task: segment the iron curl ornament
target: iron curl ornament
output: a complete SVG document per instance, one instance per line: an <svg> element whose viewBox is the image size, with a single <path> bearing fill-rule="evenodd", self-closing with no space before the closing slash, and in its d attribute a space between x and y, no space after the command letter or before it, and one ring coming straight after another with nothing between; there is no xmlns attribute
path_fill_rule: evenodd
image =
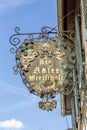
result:
<svg viewBox="0 0 87 130"><path fill-rule="evenodd" d="M57 101L55 100L54 99L58 93L62 93L66 95L72 93L73 89L73 75L72 71L75 65L75 53L73 43L72 45L73 39L67 35L68 33L64 32L58 33L58 31L54 28L53 28L45 26L41 28L41 32L37 33L22 33L20 32L20 28L18 27L15 28L15 34L13 34L10 38L10 42L13 47L10 49L11 53L15 54L16 66L13 67L15 74L19 73L20 74L24 84L26 85L30 93L40 97L42 99L41 100L38 104L40 109L50 111L48 110L52 110L57 107ZM67 38L67 39L65 38L66 36ZM21 37L22 35L22 39ZM67 86L68 84L68 88Z"/></svg>

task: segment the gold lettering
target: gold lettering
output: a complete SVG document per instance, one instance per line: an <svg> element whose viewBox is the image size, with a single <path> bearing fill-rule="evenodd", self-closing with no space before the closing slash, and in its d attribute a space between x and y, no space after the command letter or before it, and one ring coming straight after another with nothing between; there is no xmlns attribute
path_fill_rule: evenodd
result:
<svg viewBox="0 0 87 130"><path fill-rule="evenodd" d="M42 68L42 73L45 74L46 72L46 68Z"/></svg>
<svg viewBox="0 0 87 130"><path fill-rule="evenodd" d="M38 81L38 76L36 76L36 81Z"/></svg>
<svg viewBox="0 0 87 130"><path fill-rule="evenodd" d="M54 77L52 76L51 75L50 79L53 83L54 80Z"/></svg>
<svg viewBox="0 0 87 130"><path fill-rule="evenodd" d="M33 73L36 74L40 73L40 69L41 68L37 67L35 68Z"/></svg>
<svg viewBox="0 0 87 130"><path fill-rule="evenodd" d="M51 69L51 73L54 73L54 69Z"/></svg>
<svg viewBox="0 0 87 130"><path fill-rule="evenodd" d="M41 79L41 76L38 77L40 82Z"/></svg>
<svg viewBox="0 0 87 130"><path fill-rule="evenodd" d="M35 82L35 75L30 75L29 77L29 81L33 82L34 80Z"/></svg>
<svg viewBox="0 0 87 130"><path fill-rule="evenodd" d="M48 63L50 65L53 63L49 60Z"/></svg>
<svg viewBox="0 0 87 130"><path fill-rule="evenodd" d="M45 81L47 81L47 79L48 75L45 75Z"/></svg>
<svg viewBox="0 0 87 130"><path fill-rule="evenodd" d="M40 65L48 65L49 64L50 66L51 62L51 61L46 59L45 60L41 60L40 63Z"/></svg>
<svg viewBox="0 0 87 130"><path fill-rule="evenodd" d="M40 63L40 65L44 65L44 60L41 60Z"/></svg>
<svg viewBox="0 0 87 130"><path fill-rule="evenodd" d="M50 72L50 68L48 68L48 75Z"/></svg>
<svg viewBox="0 0 87 130"><path fill-rule="evenodd" d="M54 79L56 81L58 81L58 76L55 76Z"/></svg>
<svg viewBox="0 0 87 130"><path fill-rule="evenodd" d="M48 60L47 61L46 59L45 64L48 64Z"/></svg>
<svg viewBox="0 0 87 130"><path fill-rule="evenodd" d="M42 79L44 82L45 78L44 75L43 75Z"/></svg>
<svg viewBox="0 0 87 130"><path fill-rule="evenodd" d="M50 76L47 76L47 80L50 80Z"/></svg>
<svg viewBox="0 0 87 130"><path fill-rule="evenodd" d="M60 70L58 68L57 70L56 68L56 72L58 75Z"/></svg>

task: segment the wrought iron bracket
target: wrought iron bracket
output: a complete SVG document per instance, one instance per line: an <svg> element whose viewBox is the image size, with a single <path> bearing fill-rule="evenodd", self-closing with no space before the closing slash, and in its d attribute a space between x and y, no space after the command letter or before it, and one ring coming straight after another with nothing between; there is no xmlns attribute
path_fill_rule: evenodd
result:
<svg viewBox="0 0 87 130"><path fill-rule="evenodd" d="M13 44L13 48L10 49L10 52L14 54L14 52L15 54L22 43L23 45L23 40L26 39L28 39L30 41L41 41L41 42L45 41L49 41L53 39L53 40L57 39L58 35L57 33L57 29L50 27L44 26L41 28L41 32L35 33L23 33L19 32L21 31L20 27L15 27L14 32L15 30L15 34L12 35L9 40L11 44L12 46ZM21 37L22 35L22 39Z"/></svg>

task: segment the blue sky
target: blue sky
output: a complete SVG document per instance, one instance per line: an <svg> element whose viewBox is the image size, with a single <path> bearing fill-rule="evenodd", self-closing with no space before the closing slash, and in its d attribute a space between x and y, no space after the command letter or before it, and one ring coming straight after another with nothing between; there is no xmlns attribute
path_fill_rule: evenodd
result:
<svg viewBox="0 0 87 130"><path fill-rule="evenodd" d="M14 29L17 25L21 28L21 32L39 32L42 26L46 26L55 27L57 24L57 11L56 0L0 0L0 130L42 130L40 129L47 130L57 130L59 129L63 130L67 129L67 125L66 118L61 117L61 113L60 108L61 110L59 96L57 96L58 104L58 105L57 109L56 109L51 112L43 111L38 108L38 102L39 98L30 94L25 86L22 82L20 75L14 75L13 72L12 68L15 64L15 56L10 53L10 50L11 46L9 42L9 39L12 34L14 34ZM69 126L70 124L70 117L68 117Z"/></svg>

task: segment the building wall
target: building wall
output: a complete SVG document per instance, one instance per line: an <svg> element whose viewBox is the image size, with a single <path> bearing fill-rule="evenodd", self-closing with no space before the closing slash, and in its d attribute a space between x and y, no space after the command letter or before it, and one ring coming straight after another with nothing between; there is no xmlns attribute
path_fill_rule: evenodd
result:
<svg viewBox="0 0 87 130"><path fill-rule="evenodd" d="M59 28L58 26L59 31L65 31L70 30L75 32L75 35L72 36L76 36L76 45L78 41L79 43L81 48L79 48L79 51L81 51L80 56L80 62L79 60L80 66L80 75L78 79L79 81L79 93L81 89L82 90L80 94L80 100L77 100L76 102L76 98L74 98L73 103L75 103L72 107L71 105L72 95L64 96L66 95L61 95L61 99L62 105L61 104L62 108L61 106L62 111L62 115L65 115L72 114L70 110L68 114L67 109L73 109L72 113L76 115L72 117L74 118L72 121L76 120L74 121L76 122L72 123L73 125L73 130L87 130L87 27L84 25L87 25L87 20L85 20L83 7L83 2L86 2L87 2L87 0L72 0L74 1L66 0L57 0L58 6L58 16ZM73 22L73 29L71 29L72 25L70 22ZM87 3L85 3L86 7L85 8L87 9ZM77 21L76 22L76 17L79 20ZM85 14L87 14L87 11L86 12ZM77 17L76 15L77 13ZM84 89L85 87L85 91ZM80 27L77 27L78 26Z"/></svg>
<svg viewBox="0 0 87 130"><path fill-rule="evenodd" d="M86 90L83 91L81 97L82 97L81 100L82 98L81 103L81 107L82 121L82 127L83 125L82 130L87 130L87 29L86 24L87 26L87 20L85 20L87 17L87 13L85 14L84 15L85 12L83 11L87 11L87 6L86 8L87 4L87 1L85 0L81 0L81 27L82 41L83 46L85 54L85 62L82 64L84 64L85 74L85 86ZM85 3L85 5L82 4Z"/></svg>

